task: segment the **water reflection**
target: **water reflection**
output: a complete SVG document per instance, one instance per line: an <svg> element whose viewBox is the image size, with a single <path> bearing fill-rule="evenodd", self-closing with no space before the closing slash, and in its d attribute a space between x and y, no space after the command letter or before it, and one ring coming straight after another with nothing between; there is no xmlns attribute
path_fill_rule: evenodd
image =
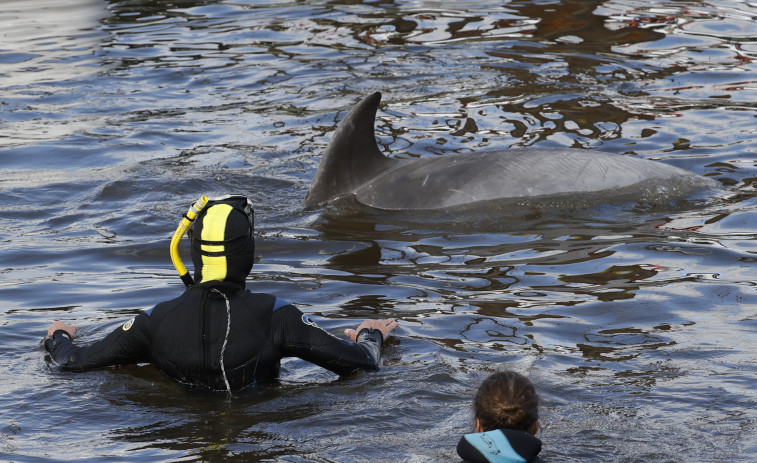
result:
<svg viewBox="0 0 757 463"><path fill-rule="evenodd" d="M517 1L504 5L485 1L462 9L432 4L330 2L310 8L297 4L271 4L266 7L192 2L170 7L149 2L109 2L111 14L104 22L112 35L104 60L122 69L144 66L153 60L158 68L194 68L202 64L203 71L163 74L164 78L191 91L221 84L227 90L222 98L227 109L250 103L250 94L237 93L242 88L252 91L258 109L279 103L295 109L334 110L355 101L334 94L335 105L328 108L300 89L321 83L302 80L311 72L318 72L327 83L336 84L327 74L340 67L362 80L371 75L368 88L385 90L392 101L406 102L394 109L402 114L404 126L382 128L392 138L386 144L390 152L401 152L409 148L412 155L438 151L439 145L457 144L471 148L503 144L523 146L546 141L557 145L594 146L598 141L621 138L623 124L630 120L652 120L655 114L618 103L629 93L638 93L638 88L623 90L620 83L663 79L682 70L677 64L662 66L648 63L645 57L616 52L615 46L657 41L666 36L648 26L665 24L648 13L626 12L630 19L642 14L643 20L621 20L621 15L607 16L597 13L602 1L565 1L544 5ZM428 86L428 91L437 95L435 109L405 98L402 94L426 81L434 69L448 68L451 63L456 73L466 75L467 82L443 77L439 85ZM451 102L450 90L461 86L477 90ZM212 76L228 66L235 78L222 84ZM444 43L453 56L440 59L434 47ZM274 85L285 84L289 95L271 93ZM305 74L288 69L289 59L302 65ZM191 32L192 27L206 30L201 43ZM156 27L163 27L160 40L151 40ZM407 126L416 126L421 132L407 137ZM328 94L341 93L333 86L319 89ZM368 68L358 63L366 59L374 64ZM410 55L404 47L419 46ZM356 86L350 92L360 92L363 86Z"/></svg>
<svg viewBox="0 0 757 463"><path fill-rule="evenodd" d="M198 459L213 460L365 461L379 447L391 461L454 461L452 445L469 426L469 399L478 381L494 368L514 368L533 376L544 397L545 450L550 461L696 459L718 447L717 461L732 461L754 453L754 350L749 340L754 327L755 129L754 7L742 2L515 1L511 2L320 1L316 2L117 1L68 4L4 2L5 50L0 51L3 125L0 180L3 319L0 327L9 345L0 361L5 420L0 426L0 459L42 458L51 433L76 458L101 462L126 453L134 461ZM230 399L193 395L144 366L74 376L56 372L35 347L53 315L86 325L88 339L166 296L166 285L179 284L167 258L165 241L189 202L203 192L248 191L259 212L260 260L251 287L287 296L335 333L360 318L389 315L403 318L400 336L388 345L383 371L342 381L302 364L286 364L282 383ZM379 141L392 156L424 156L518 145L587 147L654 158L718 179L734 196L654 207L634 199L621 205L529 204L444 215L389 215L353 209L304 210L300 204L324 147L342 116L360 97L378 89L386 95L378 120ZM358 403L366 410L360 424L354 418Z"/></svg>
<svg viewBox="0 0 757 463"><path fill-rule="evenodd" d="M609 301L635 298L635 290L640 289L640 285L635 282L652 278L658 273L658 269L653 266L629 265L631 266L612 266L603 271L590 274L561 276L560 280L569 283L577 283L585 285L590 289L572 288L574 292L581 293L585 292L595 296L602 301Z"/></svg>

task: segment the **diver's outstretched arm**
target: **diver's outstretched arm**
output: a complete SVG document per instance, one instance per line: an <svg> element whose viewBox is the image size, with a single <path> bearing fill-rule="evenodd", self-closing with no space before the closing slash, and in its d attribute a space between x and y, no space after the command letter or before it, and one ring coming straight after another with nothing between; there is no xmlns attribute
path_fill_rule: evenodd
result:
<svg viewBox="0 0 757 463"><path fill-rule="evenodd" d="M89 370L111 365L122 365L149 361L149 322L148 315L142 313L117 328L106 337L87 346L79 347L72 342L77 330L75 326L56 321L48 330L48 334L44 340L44 347L50 354L54 362L66 370L81 371Z"/></svg>
<svg viewBox="0 0 757 463"><path fill-rule="evenodd" d="M276 330L277 335L274 342L283 355L297 357L320 366L340 375L348 375L359 369L368 370L378 369L383 341L396 326L396 321L387 322L380 320L367 321L360 325L356 331L354 342L335 336L319 327L307 316L294 306L290 304L275 311L272 320L272 325L282 327ZM347 335L352 339L351 330Z"/></svg>

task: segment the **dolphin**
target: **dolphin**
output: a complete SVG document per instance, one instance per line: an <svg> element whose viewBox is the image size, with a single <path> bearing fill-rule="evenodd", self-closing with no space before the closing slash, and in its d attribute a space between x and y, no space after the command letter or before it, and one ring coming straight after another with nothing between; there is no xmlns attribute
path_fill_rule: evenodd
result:
<svg viewBox="0 0 757 463"><path fill-rule="evenodd" d="M353 196L359 203L376 209L393 210L420 210L443 209L495 200L529 200L575 194L593 195L604 200L655 185L675 184L671 191L679 192L685 187L709 186L713 181L674 166L655 161L593 150L524 148L520 149L498 149L407 159L396 159L385 156L378 147L374 131L375 119L382 93L376 92L361 100L339 124L323 155L315 176L304 200L305 207L315 206L343 197Z"/></svg>

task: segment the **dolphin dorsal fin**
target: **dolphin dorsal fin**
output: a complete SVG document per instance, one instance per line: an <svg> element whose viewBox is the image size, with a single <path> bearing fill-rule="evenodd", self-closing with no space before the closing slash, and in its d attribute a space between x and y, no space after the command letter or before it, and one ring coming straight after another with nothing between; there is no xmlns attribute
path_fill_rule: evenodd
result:
<svg viewBox="0 0 757 463"><path fill-rule="evenodd" d="M313 206L351 192L393 166L398 160L386 157L378 148L374 132L375 118L381 98L381 92L376 92L366 97L355 106L339 124L322 157L320 164L304 201L305 206Z"/></svg>

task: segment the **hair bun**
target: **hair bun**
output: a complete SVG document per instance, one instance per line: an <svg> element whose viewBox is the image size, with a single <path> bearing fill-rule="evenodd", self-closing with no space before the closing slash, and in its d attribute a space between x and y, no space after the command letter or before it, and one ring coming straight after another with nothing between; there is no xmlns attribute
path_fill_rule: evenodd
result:
<svg viewBox="0 0 757 463"><path fill-rule="evenodd" d="M538 420L538 397L532 384L526 377L514 372L508 371L493 374L484 380L479 388L474 401L474 412L480 426L486 431L497 429L512 429L530 432L534 425Z"/></svg>

